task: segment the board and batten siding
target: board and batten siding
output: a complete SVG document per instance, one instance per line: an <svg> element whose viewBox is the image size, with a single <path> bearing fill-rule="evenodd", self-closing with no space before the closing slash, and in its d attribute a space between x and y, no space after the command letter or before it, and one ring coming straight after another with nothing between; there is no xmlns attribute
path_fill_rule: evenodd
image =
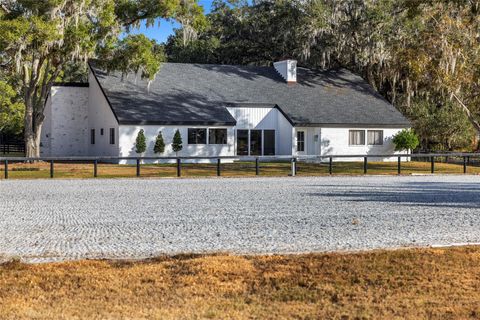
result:
<svg viewBox="0 0 480 320"><path fill-rule="evenodd" d="M277 108L273 107L227 107L227 109L237 122L237 124L234 128L235 137L236 137L236 130L254 129L263 130L275 130L275 145L276 155L287 155L291 154L291 137L292 127L289 122ZM235 138L234 143L236 143Z"/></svg>
<svg viewBox="0 0 480 320"><path fill-rule="evenodd" d="M47 100L44 112L45 118L42 128L41 135L41 147L40 152L41 156L87 156L88 122L88 87L80 87L52 86L50 95Z"/></svg>
<svg viewBox="0 0 480 320"><path fill-rule="evenodd" d="M90 156L119 156L119 126L114 114L107 101L92 72L89 72L89 87L88 93L89 97L88 104L88 152ZM115 132L115 143L110 145L110 128L113 128ZM95 144L91 144L91 129L95 129ZM101 135L101 129L103 129L103 135Z"/></svg>

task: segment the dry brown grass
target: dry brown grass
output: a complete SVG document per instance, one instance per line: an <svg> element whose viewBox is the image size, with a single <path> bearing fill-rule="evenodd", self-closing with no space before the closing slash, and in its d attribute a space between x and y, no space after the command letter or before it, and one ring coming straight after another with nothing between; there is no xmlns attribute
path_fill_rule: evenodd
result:
<svg viewBox="0 0 480 320"><path fill-rule="evenodd" d="M276 256L242 256L222 255L166 257L142 262L85 261L47 264L27 265L16 262L0 265L0 318L108 318L207 319L441 319L478 319L480 315L480 247L465 247L444 249L412 249L344 254L319 254Z"/></svg>
<svg viewBox="0 0 480 320"><path fill-rule="evenodd" d="M50 178L50 163L41 162L39 163L17 163L9 165L9 179ZM55 163L55 178L93 178L93 164L77 163ZM98 178L107 178L136 177L136 167L130 165L98 164ZM255 164L251 162L222 164L222 177L236 177L255 176ZM216 164L182 164L182 177L211 177L216 176ZM141 165L141 177L152 178L157 177L176 177L176 165ZM290 174L291 166L288 162L280 163L261 163L260 170L260 176L286 176ZM334 162L333 173L339 175L363 175L363 162ZM298 163L298 176L320 176L329 174L328 164ZM368 174L376 174L393 175L397 174L397 162L371 162L368 166ZM402 162L402 174L425 173L430 173L430 162ZM463 166L459 164L436 163L435 168L436 173L447 174L463 174ZM480 174L480 166L468 166L468 174ZM0 179L4 178L1 172ZM4 170L2 165L0 171Z"/></svg>

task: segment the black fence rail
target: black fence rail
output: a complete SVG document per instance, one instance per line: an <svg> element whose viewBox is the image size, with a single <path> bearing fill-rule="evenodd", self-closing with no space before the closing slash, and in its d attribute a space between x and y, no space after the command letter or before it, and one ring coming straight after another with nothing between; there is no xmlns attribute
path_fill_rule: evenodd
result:
<svg viewBox="0 0 480 320"><path fill-rule="evenodd" d="M93 177L98 177L98 167L99 163L117 163L123 160L129 161L135 163L137 177L141 177L141 168L145 161L170 161L176 164L176 173L177 177L182 177L182 164L196 160L205 160L216 164L216 175L221 177L222 173L221 166L224 160L234 161L255 162L255 174L260 176L260 163L265 162L275 162L279 161L291 163L290 176L295 176L298 170L297 166L299 161L325 163L328 165L328 173L332 175L336 160L349 159L363 159L363 173L367 175L368 169L369 159L383 160L388 159L391 161L396 159L397 163L397 173L402 175L402 162L414 159L429 159L431 173L435 174L435 165L438 159L453 158L460 159L463 169L465 175L468 171L468 167L473 159L480 159L480 153L435 153L425 154L421 154L400 154L376 155L372 154L348 155L301 156L272 156L244 157L234 156L212 157L103 157L40 157L36 158L20 157L0 157L0 163L3 162L4 166L3 170L5 179L9 179L9 164L21 162L34 162L41 161L50 163L50 177L54 179L55 171L55 163L73 162L90 163L93 165Z"/></svg>

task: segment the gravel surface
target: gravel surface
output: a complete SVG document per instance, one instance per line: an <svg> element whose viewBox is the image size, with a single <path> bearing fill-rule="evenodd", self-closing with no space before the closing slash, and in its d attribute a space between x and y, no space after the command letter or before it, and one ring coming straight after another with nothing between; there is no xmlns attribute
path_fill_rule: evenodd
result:
<svg viewBox="0 0 480 320"><path fill-rule="evenodd" d="M15 257L31 262L87 258L143 258L157 255L192 252L285 253L342 250L354 250L480 242L480 176L432 176L386 177L369 177L251 178L127 180L16 180L0 181L0 255L4 259Z"/></svg>

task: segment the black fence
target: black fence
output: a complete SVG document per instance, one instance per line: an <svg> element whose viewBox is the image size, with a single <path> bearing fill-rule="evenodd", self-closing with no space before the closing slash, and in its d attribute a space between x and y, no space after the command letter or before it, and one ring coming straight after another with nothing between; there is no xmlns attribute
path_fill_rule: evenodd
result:
<svg viewBox="0 0 480 320"><path fill-rule="evenodd" d="M44 161L50 163L50 177L54 179L55 171L55 162L72 162L91 163L93 167L93 177L98 177L98 167L99 163L117 163L123 160L135 163L136 167L136 176L140 178L142 162L152 160L176 162L176 173L177 177L182 177L182 164L189 162L201 160L205 160L216 164L216 175L221 176L222 172L221 165L223 160L236 161L249 161L255 163L255 174L260 175L260 163L264 162L287 161L291 163L290 176L295 176L298 170L297 166L299 161L324 163L328 165L328 173L332 175L336 161L344 159L363 159L363 173L367 175L369 159L381 160L388 159L396 159L397 163L397 173L402 175L402 161L407 161L413 159L430 162L430 173L435 174L435 164L440 159L460 159L456 162L463 165L463 172L465 175L473 159L480 159L480 153L432 153L430 154L406 154L384 155L336 155L314 156L300 156L296 157L286 156L233 157L234 156L221 157L41 157L37 158L15 157L0 157L0 163L4 162L4 178L8 180L9 174L9 163Z"/></svg>
<svg viewBox="0 0 480 320"><path fill-rule="evenodd" d="M13 154L11 153L18 154L25 154L25 145L23 140L16 137L7 136L3 134L0 134L0 154L4 155Z"/></svg>

